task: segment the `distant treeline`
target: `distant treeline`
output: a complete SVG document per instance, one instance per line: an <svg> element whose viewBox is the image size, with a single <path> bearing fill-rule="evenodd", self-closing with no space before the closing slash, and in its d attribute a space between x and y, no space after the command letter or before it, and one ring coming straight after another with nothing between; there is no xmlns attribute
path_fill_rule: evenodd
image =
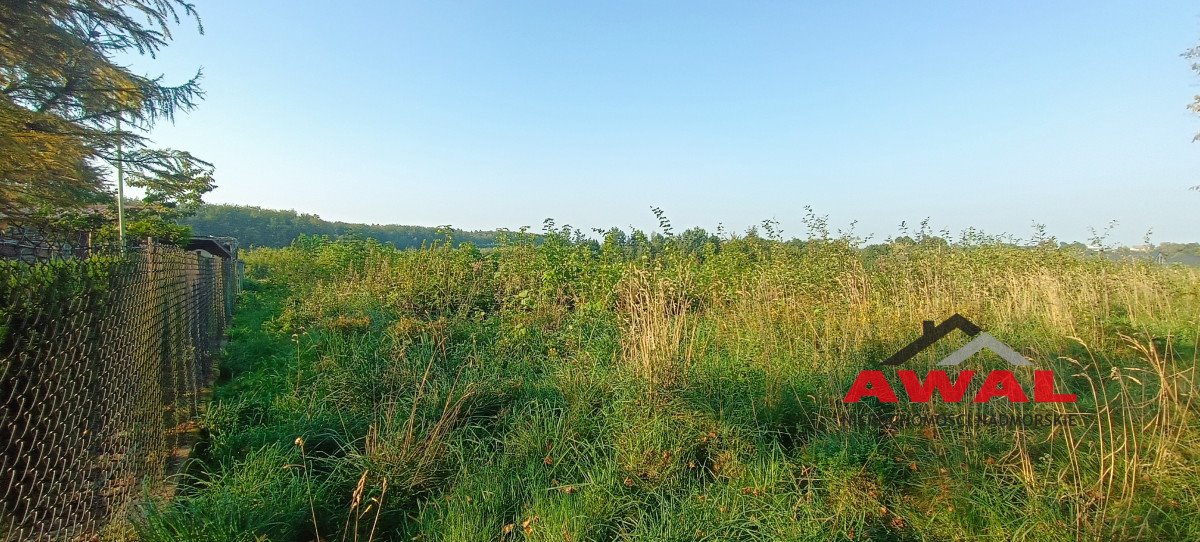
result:
<svg viewBox="0 0 1200 542"><path fill-rule="evenodd" d="M1112 256L1118 258L1153 259L1167 263L1177 263L1192 266L1200 266L1200 243L1178 243L1164 242L1156 245L1137 247L1120 247L1112 252Z"/></svg>
<svg viewBox="0 0 1200 542"><path fill-rule="evenodd" d="M299 235L323 235L335 238L350 236L375 239L381 242L391 243L400 248L420 247L424 243L445 240L448 232L456 245L467 241L481 247L493 246L496 241L496 231L466 231L454 229L448 231L433 227L398 225L374 225L327 221L314 214L301 213L291 210L274 210L251 206L216 204L203 204L194 215L180 221L191 227L194 235L236 236L242 246L282 247L287 246Z"/></svg>
<svg viewBox="0 0 1200 542"><path fill-rule="evenodd" d="M352 237L369 238L401 248L413 248L435 241L445 241L448 232L454 245L469 242L480 248L497 246L499 231L469 231L405 225L375 225L327 221L314 214L301 213L291 210L274 210L251 206L219 204L203 204L195 214L180 221L192 228L194 234L238 237L241 246L286 247L300 235L327 236L332 239ZM602 242L610 242L633 252L658 249L671 237L669 221L659 215L660 225L668 233L593 229L594 236L590 238L568 226L558 227L549 219L543 226L543 233L554 232L577 242L595 244L598 249ZM887 249L888 245L922 243L990 244L995 243L1029 246L1040 244L1048 240L1022 240L1006 236L992 237L976 233L954 240L949 232L934 233L923 226L924 231L914 232L915 238L904 235L871 245L864 239L847 239L852 246L858 246L869 257ZM1165 243L1135 247L1107 246L1101 254L1113 259L1142 259L1196 266L1200 264L1200 243ZM691 228L675 236L686 250L702 252L707 246L718 247L724 232L714 234L700 228ZM774 221L766 221L761 229L753 226L741 235L750 238L766 238L788 243L805 243L802 239L785 240ZM1049 238L1049 242L1061 248L1094 255L1101 253L1100 247L1077 242L1063 243ZM830 233L821 219L810 214L804 221L810 228L809 236L828 237ZM540 241L543 234L528 234ZM508 232L510 239L516 233Z"/></svg>

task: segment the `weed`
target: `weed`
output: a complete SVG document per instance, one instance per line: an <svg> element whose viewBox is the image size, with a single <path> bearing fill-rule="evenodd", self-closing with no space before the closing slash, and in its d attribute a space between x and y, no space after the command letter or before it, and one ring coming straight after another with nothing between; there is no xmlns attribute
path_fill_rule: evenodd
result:
<svg viewBox="0 0 1200 542"><path fill-rule="evenodd" d="M446 243L401 252L370 241L303 239L287 249L257 249L245 255L253 278L243 294L223 368L227 374L204 418L208 441L195 474L173 502L147 506L137 528L144 540L519 540L949 540L1200 539L1200 435L1195 426L1200 273L1193 269L1091 257L1056 247L1042 233L1030 248L971 231L952 244L925 223L913 234L862 250L853 234L831 234L824 217L808 212L806 239L786 240L774 220L742 237L721 239L696 229L665 235L603 230L598 241L548 222L543 236L509 233L487 252ZM896 424L901 415L970 414L980 407L964 404L843 404L840 400L855 373L876 363L920 333L920 322L961 312L1044 368L1055 370L1078 404L988 404L989 414L1070 414L1082 422L1045 428L925 427ZM966 339L954 336L909 363L929 365ZM874 425L850 424L848 414L869 414L883 421ZM985 367L1004 362L982 353L970 362Z"/></svg>

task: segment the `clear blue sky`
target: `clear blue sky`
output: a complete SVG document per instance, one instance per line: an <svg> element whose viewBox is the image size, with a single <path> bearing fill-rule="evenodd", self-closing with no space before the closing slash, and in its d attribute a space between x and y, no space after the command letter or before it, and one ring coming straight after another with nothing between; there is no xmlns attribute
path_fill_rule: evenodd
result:
<svg viewBox="0 0 1200 542"><path fill-rule="evenodd" d="M766 218L778 219L787 234L802 234L803 205L811 205L837 228L858 220L858 232L887 238L903 219L957 231L968 226L1025 236L1035 220L1065 240L1085 240L1089 229L1119 220L1115 239L1134 244L1152 227L1155 241L1200 241L1200 193L1186 188L1200 183L1200 144L1190 142L1200 123L1185 107L1200 86L1180 53L1200 41L1200 5L1190 2L558 2L300 2L196 0L207 34L180 27L176 42L155 60L137 59L134 67L178 81L203 66L208 97L198 110L152 132L157 144L189 150L215 163L219 187L208 200L314 212L327 219L480 228L535 226L548 217L580 227L654 227L650 205L662 206L677 228L693 225L741 230Z"/></svg>

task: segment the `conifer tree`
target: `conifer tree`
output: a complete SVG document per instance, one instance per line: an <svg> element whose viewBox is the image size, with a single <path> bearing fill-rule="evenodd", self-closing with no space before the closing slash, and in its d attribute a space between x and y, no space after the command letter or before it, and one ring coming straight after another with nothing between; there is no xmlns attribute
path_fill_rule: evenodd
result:
<svg viewBox="0 0 1200 542"><path fill-rule="evenodd" d="M1196 46L1183 53L1182 56L1192 62L1191 67L1194 72L1200 74L1200 46ZM1188 106L1188 109L1194 113L1200 114L1200 95L1196 95ZM1193 137L1193 141L1200 141L1200 133ZM1200 191L1200 185L1190 187L1193 190Z"/></svg>
<svg viewBox="0 0 1200 542"><path fill-rule="evenodd" d="M111 199L111 173L118 160L117 145L122 146L121 161L130 185L145 187L150 202L172 206L177 202L193 202L212 188L212 166L182 150L152 148L142 133L161 120L173 120L175 114L192 110L203 96L199 70L180 85L167 85L162 76L139 75L117 61L120 56L136 53L153 57L172 40L172 28L193 21L198 32L204 32L194 6L181 0L0 0L0 214L15 218L52 215Z"/></svg>

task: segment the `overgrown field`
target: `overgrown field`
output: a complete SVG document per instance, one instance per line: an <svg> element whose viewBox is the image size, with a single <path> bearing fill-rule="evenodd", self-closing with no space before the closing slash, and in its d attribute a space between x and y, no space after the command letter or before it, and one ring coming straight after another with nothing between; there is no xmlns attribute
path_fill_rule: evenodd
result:
<svg viewBox="0 0 1200 542"><path fill-rule="evenodd" d="M821 231L802 241L608 233L600 243L554 229L540 239L516 233L488 252L445 244L402 252L368 241L299 240L290 247L247 253L248 277L215 396L203 422L207 437L174 502L148 507L137 528L143 540L377 540L1200 540L1200 428L1197 423L1197 335L1200 331L1200 273L1195 269L1082 256L1049 244L1024 248L983 239L952 244L927 236L863 250ZM1056 370L1059 390L1078 394L1078 403L919 403L841 402L860 369L884 369L878 362L920 335L922 320L940 320L959 312L1045 369ZM899 423L898 414L1057 414L1079 412L1079 425L1020 428L975 423L952 426ZM969 338L957 332L905 366L923 373ZM996 355L984 351L966 362L976 372L1007 367ZM874 414L884 421L869 424L848 414ZM1018 368L1017 377L1030 387L1032 369Z"/></svg>

